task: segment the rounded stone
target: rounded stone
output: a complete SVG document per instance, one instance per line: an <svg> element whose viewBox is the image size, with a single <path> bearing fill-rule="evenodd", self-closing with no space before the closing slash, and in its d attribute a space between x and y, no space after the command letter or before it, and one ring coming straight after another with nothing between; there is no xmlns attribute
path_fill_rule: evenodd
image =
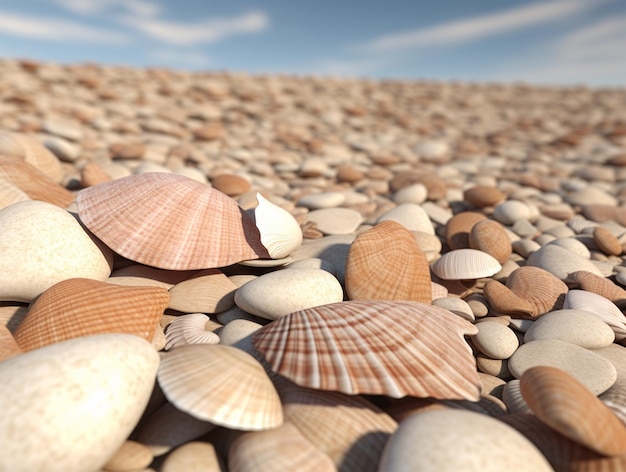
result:
<svg viewBox="0 0 626 472"><path fill-rule="evenodd" d="M273 272L265 274L247 283L237 290L235 294L235 303L244 310L252 314L268 319L276 319L296 311L321 305L343 301L343 288L337 279L325 270L319 269L301 269L293 268Z"/></svg>
<svg viewBox="0 0 626 472"><path fill-rule="evenodd" d="M493 359L508 359L515 351L519 346L519 341L515 333L509 328L501 323L489 321L484 321L476 324L479 332L471 338L475 347L485 355Z"/></svg>
<svg viewBox="0 0 626 472"><path fill-rule="evenodd" d="M519 220L531 218L531 212L529 208L525 203L515 200L509 200L499 204L494 208L493 215L494 219L503 224L507 225L511 225Z"/></svg>
<svg viewBox="0 0 626 472"><path fill-rule="evenodd" d="M509 370L514 377L519 378L525 371L534 366L543 365L559 368L574 377L597 396L612 386L617 377L616 369L610 361L591 351L577 345L557 339L543 339L529 342L521 345L511 357L508 364Z"/></svg>
<svg viewBox="0 0 626 472"><path fill-rule="evenodd" d="M615 339L615 333L608 324L598 317L583 310L565 309L554 311L544 314L535 320L525 334L524 341L528 342L543 339L557 339L589 349L599 349L611 345Z"/></svg>
<svg viewBox="0 0 626 472"><path fill-rule="evenodd" d="M433 225L427 213L420 205L413 203L404 203L386 212L378 218L378 222L389 220L395 221L401 224L411 231L419 232L423 232L431 235L435 234Z"/></svg>
<svg viewBox="0 0 626 472"><path fill-rule="evenodd" d="M561 280L566 281L570 273L581 270L593 273L600 276L603 276L599 269L588 259L567 249L556 244L548 244L533 252L529 255L525 265L538 267L548 271Z"/></svg>
<svg viewBox="0 0 626 472"><path fill-rule="evenodd" d="M314 210L308 214L308 219L316 224L316 228L324 234L331 235L350 234L354 232L363 221L363 217L358 211L346 208L323 208L325 209Z"/></svg>
<svg viewBox="0 0 626 472"><path fill-rule="evenodd" d="M0 418L0 434L3 439L3 453L0 457L0 469L14 472L39 470L68 472L100 469L115 454L137 424L151 396L159 363L159 355L150 343L137 336L125 334L103 334L77 338L54 344L13 357L0 363L0 383L3 387L3 414Z"/></svg>
<svg viewBox="0 0 626 472"><path fill-rule="evenodd" d="M443 472L456 472L461 470L469 472L499 472L505 470L514 470L520 472L540 472L553 470L541 452L523 435L503 422L484 414L458 409L437 409L411 415L402 421L386 444L377 470L388 472L434 471Z"/></svg>
<svg viewBox="0 0 626 472"><path fill-rule="evenodd" d="M421 183L415 183L399 190L393 195L393 199L396 203L400 204L405 203L409 203L420 204L426 201L428 192L426 186Z"/></svg>
<svg viewBox="0 0 626 472"><path fill-rule="evenodd" d="M0 300L29 302L56 283L71 278L85 278L104 281L110 276L112 257L110 250L95 243L72 214L53 204L35 200L20 202L0 210L0 289Z"/></svg>
<svg viewBox="0 0 626 472"><path fill-rule="evenodd" d="M258 329L263 328L261 324L245 319L235 319L230 321L219 330L220 344L222 344L237 347L247 352L250 352L254 350L252 343L252 336Z"/></svg>
<svg viewBox="0 0 626 472"><path fill-rule="evenodd" d="M299 199L297 203L298 206L302 206L313 210L325 208L332 208L340 206L344 203L346 198L344 194L339 192L324 192L322 193L318 193L306 195Z"/></svg>

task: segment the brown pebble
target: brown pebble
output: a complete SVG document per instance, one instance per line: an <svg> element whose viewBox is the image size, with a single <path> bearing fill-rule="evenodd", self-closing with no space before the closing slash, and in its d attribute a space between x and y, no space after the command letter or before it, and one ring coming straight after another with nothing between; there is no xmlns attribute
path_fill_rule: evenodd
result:
<svg viewBox="0 0 626 472"><path fill-rule="evenodd" d="M110 148L111 158L116 159L140 159L143 155L145 151L145 146L141 143L119 143L113 144Z"/></svg>
<svg viewBox="0 0 626 472"><path fill-rule="evenodd" d="M352 183L361 180L364 176L363 172L357 168L349 164L346 164L341 166L337 169L336 178L338 182L347 182Z"/></svg>
<svg viewBox="0 0 626 472"><path fill-rule="evenodd" d="M193 135L195 139L200 140L209 141L216 140L224 138L226 132L225 128L222 123L218 122L213 122L200 127L193 130Z"/></svg>
<svg viewBox="0 0 626 472"><path fill-rule="evenodd" d="M476 207L481 208L490 206L494 206L505 200L506 196L502 191L494 187L485 186L479 185L481 186L476 186L464 191L464 200Z"/></svg>
<svg viewBox="0 0 626 472"><path fill-rule="evenodd" d="M221 174L210 179L214 188L230 196L234 196L243 194L247 192L251 189L251 185L249 181L240 176L232 174Z"/></svg>
<svg viewBox="0 0 626 472"><path fill-rule="evenodd" d="M96 163L91 161L86 164L82 168L80 173L81 179L81 187L85 188L112 180L111 176L104 171L101 166Z"/></svg>
<svg viewBox="0 0 626 472"><path fill-rule="evenodd" d="M622 248L621 244L616 236L607 229L603 227L599 226L594 229L593 234L593 239L596 244L600 250L606 254L618 256L622 253Z"/></svg>
<svg viewBox="0 0 626 472"><path fill-rule="evenodd" d="M150 465L153 459L153 455L150 449L144 444L127 439L105 465L103 469L107 471L128 471L144 469Z"/></svg>

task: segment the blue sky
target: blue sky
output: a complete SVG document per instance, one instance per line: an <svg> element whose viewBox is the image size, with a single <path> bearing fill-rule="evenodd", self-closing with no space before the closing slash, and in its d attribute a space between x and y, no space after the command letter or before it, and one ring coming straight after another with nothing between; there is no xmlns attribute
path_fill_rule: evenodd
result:
<svg viewBox="0 0 626 472"><path fill-rule="evenodd" d="M15 57L67 63L92 62L138 66L161 66L194 70L222 70L309 75L355 76L378 78L455 80L500 82L520 80L545 84L586 84L594 86L626 86L626 0L216 0L0 0L0 57Z"/></svg>

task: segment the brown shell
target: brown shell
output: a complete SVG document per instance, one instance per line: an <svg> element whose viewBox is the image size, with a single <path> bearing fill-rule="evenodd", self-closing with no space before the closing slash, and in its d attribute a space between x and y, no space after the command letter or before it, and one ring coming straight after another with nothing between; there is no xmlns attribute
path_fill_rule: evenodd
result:
<svg viewBox="0 0 626 472"><path fill-rule="evenodd" d="M576 271L569 274L569 277L573 283L578 284L581 289L586 291L595 293L604 297L614 302L621 300L626 300L626 290L625 290L607 278L598 275L587 271Z"/></svg>
<svg viewBox="0 0 626 472"><path fill-rule="evenodd" d="M351 394L379 394L397 398L408 395L444 399L461 399L478 400L480 384L472 351L462 336L477 333L477 328L467 321L445 309L417 302L359 301L347 301L301 310L281 318L258 330L253 337L253 344L265 357L273 370L302 386Z"/></svg>
<svg viewBox="0 0 626 472"><path fill-rule="evenodd" d="M520 387L522 395L533 412L541 421L565 436L601 454L614 456L626 454L626 427L606 405L577 380L560 369L549 366L537 366L526 370L520 379Z"/></svg>
<svg viewBox="0 0 626 472"><path fill-rule="evenodd" d="M14 356L22 353L22 350L17 343L13 335L5 325L0 324L0 361L1 361Z"/></svg>
<svg viewBox="0 0 626 472"><path fill-rule="evenodd" d="M520 297L502 283L494 280L490 280L485 283L483 290L484 295L490 307L496 312L513 316L524 317L531 317L536 316L535 309L527 300Z"/></svg>
<svg viewBox="0 0 626 472"><path fill-rule="evenodd" d="M594 229L593 234L593 239L596 244L600 250L606 254L611 255L619 256L622 252L622 248L621 244L616 236L610 231L601 226L599 226Z"/></svg>
<svg viewBox="0 0 626 472"><path fill-rule="evenodd" d="M18 157L0 155L0 178L13 184L34 200L44 201L65 208L69 206L74 200L74 195L49 177L41 171L32 165Z"/></svg>
<svg viewBox="0 0 626 472"><path fill-rule="evenodd" d="M463 197L465 201L478 208L482 208L490 206L494 206L505 200L506 196L502 191L494 187L478 185L464 191Z"/></svg>
<svg viewBox="0 0 626 472"><path fill-rule="evenodd" d="M380 223L358 236L351 245L348 254L345 272L345 284L348 298L352 300L406 300L430 303L432 299L432 292L429 263L417 243L412 233L399 223L389 220Z"/></svg>
<svg viewBox="0 0 626 472"><path fill-rule="evenodd" d="M57 283L41 294L30 307L28 313L15 332L15 339L24 352L50 344L77 337L101 333L127 333L137 335L151 341L160 319L168 303L169 295L166 289L151 287L126 287L90 279L74 278Z"/></svg>
<svg viewBox="0 0 626 472"><path fill-rule="evenodd" d="M18 157L37 169L57 184L63 180L63 168L58 158L48 149L35 138L23 134L0 130L0 154Z"/></svg>
<svg viewBox="0 0 626 472"><path fill-rule="evenodd" d="M491 255L501 264L508 260L512 253L512 245L511 240L508 235L502 224L494 220L484 219L476 223L471 229L469 235L469 248L476 249L485 252Z"/></svg>
<svg viewBox="0 0 626 472"><path fill-rule="evenodd" d="M217 269L208 269L198 272L192 277L176 284L169 290L170 294L170 299L169 308L186 313L192 313L196 312L205 313L216 313L224 311L234 306L234 295L237 288L235 284L228 279L224 273Z"/></svg>
<svg viewBox="0 0 626 472"><path fill-rule="evenodd" d="M115 180L82 190L77 194L76 201L79 217L86 227L113 250L128 259L155 267L173 270L184 270L222 267L246 260L262 257L269 258L268 251L261 245L259 232L253 221L231 198L207 185L180 175L164 173L143 173Z"/></svg>
<svg viewBox="0 0 626 472"><path fill-rule="evenodd" d="M450 218L446 224L445 229L445 236L447 244L451 250L470 248L469 235L473 226L478 222L487 218L484 214L470 211L458 213Z"/></svg>

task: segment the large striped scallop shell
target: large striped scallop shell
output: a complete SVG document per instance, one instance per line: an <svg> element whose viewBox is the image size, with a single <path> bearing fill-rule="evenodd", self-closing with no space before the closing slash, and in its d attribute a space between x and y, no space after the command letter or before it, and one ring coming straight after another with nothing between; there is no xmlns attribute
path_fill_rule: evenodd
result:
<svg viewBox="0 0 626 472"><path fill-rule="evenodd" d="M126 287L90 279L74 278L59 282L42 293L30 307L26 316L15 331L15 338L19 346L26 352L46 345L77 337L103 333L126 333L138 335L151 342L162 315L168 304L169 295L166 289L154 287Z"/></svg>
<svg viewBox="0 0 626 472"><path fill-rule="evenodd" d="M407 300L430 303L432 299L432 290L429 264L424 254L419 247L412 233L399 223L388 219L361 234L354 240L350 247L346 264L345 284L348 298L352 300Z"/></svg>
<svg viewBox="0 0 626 472"><path fill-rule="evenodd" d="M258 192L256 196L258 203L257 207L249 211L253 216L256 225L260 233L261 242L266 249L272 259L280 259L286 257L299 247L302 243L303 239L302 231L297 221L289 212L266 199Z"/></svg>
<svg viewBox="0 0 626 472"><path fill-rule="evenodd" d="M300 385L317 389L337 391L349 394L380 394L398 398L408 395L444 399L460 399L477 400L480 392L480 384L472 351L462 336L477 333L477 328L467 321L444 309L418 302L348 301L325 305L294 312L267 325L255 333L253 344L263 354L273 370Z"/></svg>
<svg viewBox="0 0 626 472"><path fill-rule="evenodd" d="M500 263L492 256L485 252L473 249L456 249L448 252L444 254L431 265L431 269L436 276L444 280L456 280L475 279L492 276L502 269Z"/></svg>
<svg viewBox="0 0 626 472"><path fill-rule="evenodd" d="M280 426L283 422L283 414L279 396L261 364L250 355L234 347L216 344L195 344L178 347L163 354L157 377L160 385L167 399L179 409L199 419L230 428L244 430L262 430Z"/></svg>
<svg viewBox="0 0 626 472"><path fill-rule="evenodd" d="M571 309L584 310L593 314L601 319L611 327L615 333L616 342L626 339L626 317L618 307L614 303L602 296L595 293L582 290L573 289L568 291L563 304L563 309Z"/></svg>
<svg viewBox="0 0 626 472"><path fill-rule="evenodd" d="M251 218L229 197L207 185L177 174L161 173L143 173L111 181L82 190L75 196L79 217L87 228L117 253L131 260L155 267L173 270L184 270L223 267L242 261L261 257L268 258L269 254L261 243L259 232Z"/></svg>
<svg viewBox="0 0 626 472"><path fill-rule="evenodd" d="M560 369L549 366L537 366L526 370L520 379L520 388L523 396L533 413L543 422L563 435L601 454L612 456L626 455L626 427L608 407L576 379Z"/></svg>
<svg viewBox="0 0 626 472"><path fill-rule="evenodd" d="M47 148L37 140L27 135L1 130L0 131L0 154L19 157L26 162L36 168L55 182L60 183L63 178L63 168L58 158Z"/></svg>
<svg viewBox="0 0 626 472"><path fill-rule="evenodd" d="M176 347L191 344L218 344L220 340L219 336L213 332L205 329L205 325L211 321L209 317L202 313L192 313L190 314L182 315L178 317L168 325L165 334L166 343L165 350L169 350Z"/></svg>

